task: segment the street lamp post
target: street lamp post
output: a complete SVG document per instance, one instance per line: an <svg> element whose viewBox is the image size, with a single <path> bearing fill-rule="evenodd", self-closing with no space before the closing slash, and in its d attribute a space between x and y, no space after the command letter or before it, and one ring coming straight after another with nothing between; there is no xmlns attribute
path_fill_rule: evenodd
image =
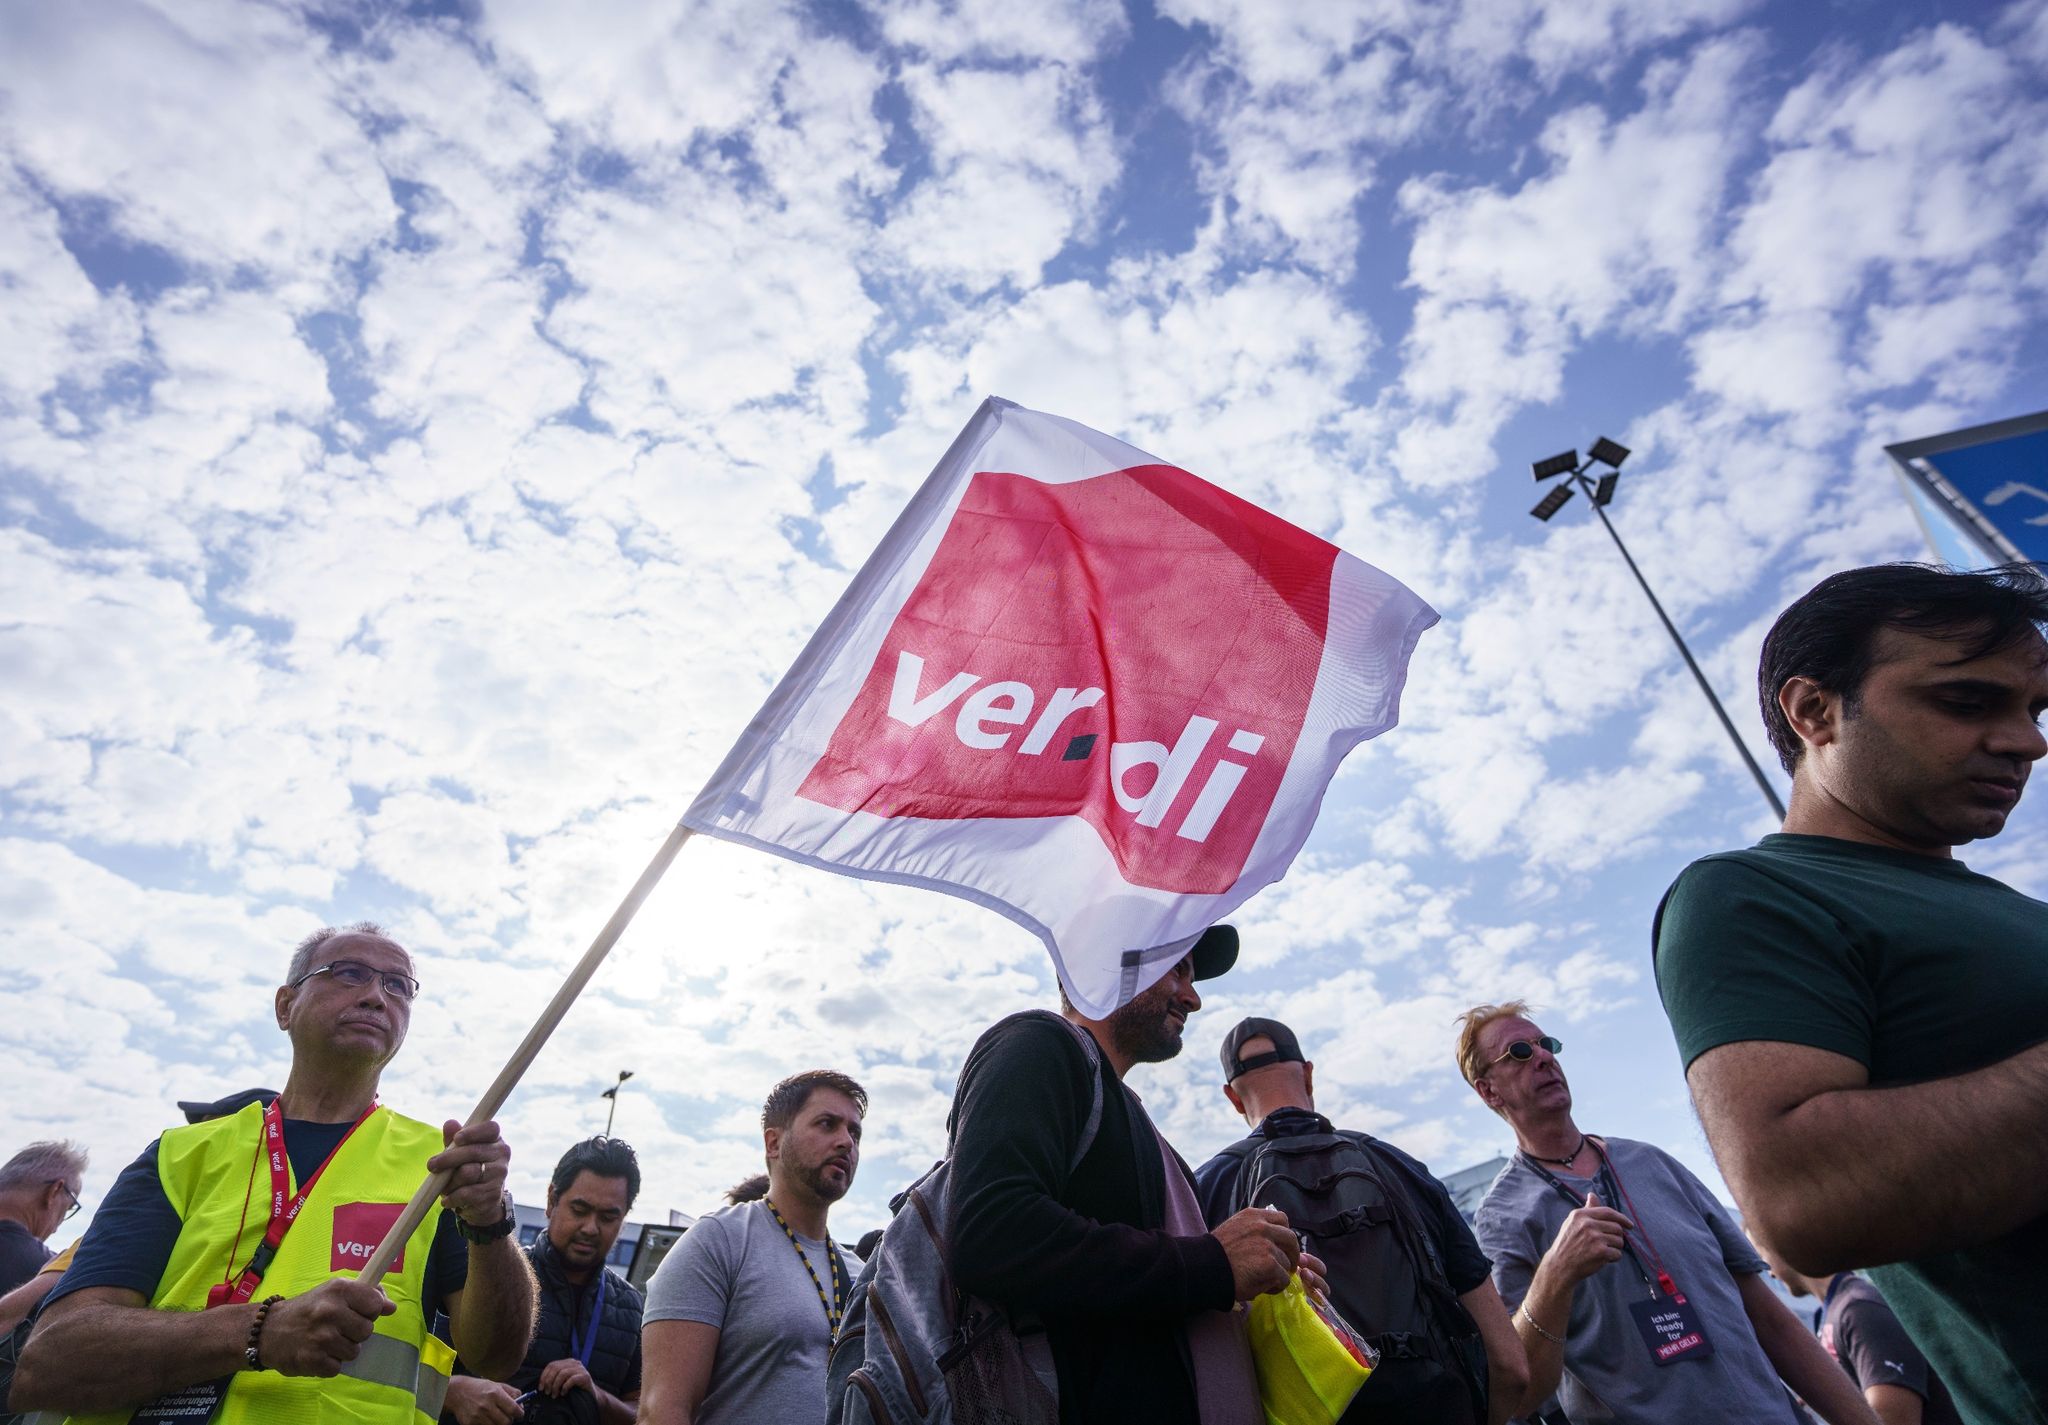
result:
<svg viewBox="0 0 2048 1425"><path fill-rule="evenodd" d="M634 1076L632 1070L619 1071L617 1080L614 1085L603 1092L600 1096L610 1101L607 1117L605 1136L610 1138L616 1110L619 1092L625 1082Z"/></svg>
<svg viewBox="0 0 2048 1425"><path fill-rule="evenodd" d="M1548 490L1530 514L1547 523L1572 496L1575 488L1584 493L1681 655L1776 817L1782 822L1787 812L1781 799L1750 752L1678 630L1659 601L1605 511L1615 494L1620 466L1631 452L1605 436L1598 438L1583 462L1574 449L1535 463L1532 468L1538 482L1562 476L1566 477ZM1608 466L1608 472L1593 480L1588 473L1595 464Z"/></svg>

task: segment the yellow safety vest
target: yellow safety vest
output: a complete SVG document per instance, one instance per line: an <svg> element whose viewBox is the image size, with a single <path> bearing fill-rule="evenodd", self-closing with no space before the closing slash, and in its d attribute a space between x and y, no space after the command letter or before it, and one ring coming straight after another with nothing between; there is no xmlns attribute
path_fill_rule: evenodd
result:
<svg viewBox="0 0 2048 1425"><path fill-rule="evenodd" d="M398 1309L379 1320L355 1361L334 1378L287 1377L274 1371L238 1371L232 1378L214 1425L436 1425L455 1352L431 1334L421 1306L425 1272L441 1209L437 1202L407 1241L401 1257L379 1284ZM210 1287L239 1273L263 1237L269 1214L269 1173L260 1156L263 1106L254 1102L228 1118L168 1130L160 1138L157 1163L161 1183L183 1226L150 1306L162 1310L202 1310ZM425 1161L443 1147L442 1131L379 1107L350 1135L321 1174L257 1289L256 1297L296 1297L337 1276L349 1276L381 1239L425 1176ZM72 1425L125 1425L133 1411L70 1417Z"/></svg>

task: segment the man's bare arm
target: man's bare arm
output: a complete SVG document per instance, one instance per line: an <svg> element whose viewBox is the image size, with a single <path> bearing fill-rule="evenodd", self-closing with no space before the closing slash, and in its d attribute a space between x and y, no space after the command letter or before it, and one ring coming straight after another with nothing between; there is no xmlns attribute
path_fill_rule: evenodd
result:
<svg viewBox="0 0 2048 1425"><path fill-rule="evenodd" d="M1870 1088L1864 1066L1846 1056L1785 1042L1751 1041L1718 1046L1695 1059L1686 1077L1716 1159L1753 1230L1798 1270L1816 1276L1972 1246L1995 1238L2048 1211L2048 1042L1969 1074L1900 1087Z"/></svg>
<svg viewBox="0 0 2048 1425"><path fill-rule="evenodd" d="M709 1387L721 1332L720 1328L697 1322L665 1320L645 1323L642 1340L643 1383L639 1403L639 1420L647 1425L691 1425Z"/></svg>
<svg viewBox="0 0 2048 1425"><path fill-rule="evenodd" d="M1458 1298L1477 1326L1486 1352L1489 1387L1488 1425L1503 1425L1517 1413L1531 1377L1526 1352L1494 1284L1489 1279Z"/></svg>
<svg viewBox="0 0 2048 1425"><path fill-rule="evenodd" d="M43 1271L0 1297L0 1334L10 1332L54 1289L61 1277L61 1272Z"/></svg>
<svg viewBox="0 0 2048 1425"><path fill-rule="evenodd" d="M1864 1391L1865 1397L1884 1425L1922 1425L1925 1407L1922 1397L1906 1387L1892 1384L1874 1384Z"/></svg>
<svg viewBox="0 0 2048 1425"><path fill-rule="evenodd" d="M167 1392L233 1372L245 1365L244 1350L255 1306L226 1306L203 1312L153 1312L141 1293L110 1287L80 1289L46 1309L21 1356L8 1404L15 1411L49 1410L67 1414L130 1409Z"/></svg>
<svg viewBox="0 0 2048 1425"><path fill-rule="evenodd" d="M519 1367L534 1333L537 1307L537 1285L527 1256L512 1237L489 1243L469 1245L466 1286L447 1295L445 1304L453 1343L466 1367L476 1375L501 1381Z"/></svg>
<svg viewBox="0 0 2048 1425"><path fill-rule="evenodd" d="M133 1408L164 1393L241 1370L256 1304L230 1305L202 1311L154 1310L139 1293L119 1287L82 1288L47 1308L21 1357L8 1405L15 1410L80 1414ZM332 1279L299 1296L272 1304L258 1342L262 1366L289 1375L331 1377L358 1354L378 1318L396 1309L378 1288L351 1279Z"/></svg>
<svg viewBox="0 0 2048 1425"><path fill-rule="evenodd" d="M1779 1300L1759 1274L1738 1275L1736 1279L1741 1299L1759 1343L1777 1374L1827 1425L1881 1425L1850 1377L1820 1344L1818 1340Z"/></svg>

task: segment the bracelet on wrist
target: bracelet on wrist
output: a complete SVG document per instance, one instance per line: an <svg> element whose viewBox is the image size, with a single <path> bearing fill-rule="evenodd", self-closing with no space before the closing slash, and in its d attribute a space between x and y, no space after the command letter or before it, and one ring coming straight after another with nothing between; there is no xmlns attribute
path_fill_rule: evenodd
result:
<svg viewBox="0 0 2048 1425"><path fill-rule="evenodd" d="M273 1307L284 1298L274 1294L258 1303L249 1330L245 1347L246 1368L252 1370L264 1369L260 1360L260 1338L267 1317Z"/></svg>
<svg viewBox="0 0 2048 1425"><path fill-rule="evenodd" d="M1554 1335L1541 1326L1528 1312L1525 1303L1517 1307L1518 1312L1522 1318L1538 1335L1562 1348L1566 1343L1561 1337Z"/></svg>

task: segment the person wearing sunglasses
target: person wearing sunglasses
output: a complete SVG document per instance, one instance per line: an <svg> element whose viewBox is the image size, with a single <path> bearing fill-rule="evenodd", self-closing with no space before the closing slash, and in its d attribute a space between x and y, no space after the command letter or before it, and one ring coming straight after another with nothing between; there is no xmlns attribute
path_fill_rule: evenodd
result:
<svg viewBox="0 0 2048 1425"><path fill-rule="evenodd" d="M1572 1093L1559 1059L1565 1046L1535 1023L1525 1002L1477 1006L1461 1018L1456 1054L1461 1073L1481 1100L1511 1127L1518 1146L1476 1214L1474 1227L1530 1360L1530 1381L1521 1413L1534 1416L1554 1398L1568 1418L1625 1422L1741 1421L1748 1425L1801 1425L1788 1385L1829 1425L1873 1425L1879 1417L1769 1286L1766 1264L1718 1199L1678 1161L1652 1144L1585 1133L1574 1118Z"/></svg>
<svg viewBox="0 0 2048 1425"><path fill-rule="evenodd" d="M434 1425L454 1353L429 1333L437 1312L446 1312L455 1348L478 1374L503 1377L519 1364L533 1326L535 1279L516 1241L506 1178L509 1151L494 1124L436 1126L399 1115L377 1101L381 1074L402 1047L421 988L410 954L378 926L322 928L299 945L271 1005L292 1052L285 1088L268 1104L255 1097L224 1116L166 1131L116 1180L23 1349L8 1406L75 1421L207 1420L219 1425L346 1418L357 1425ZM447 1185L377 1285L356 1277L428 1175L447 1172Z"/></svg>
<svg viewBox="0 0 2048 1425"><path fill-rule="evenodd" d="M0 1295L10 1291L34 1277L51 1255L44 1242L77 1211L87 1157L85 1150L67 1141L44 1141L28 1144L0 1167Z"/></svg>

